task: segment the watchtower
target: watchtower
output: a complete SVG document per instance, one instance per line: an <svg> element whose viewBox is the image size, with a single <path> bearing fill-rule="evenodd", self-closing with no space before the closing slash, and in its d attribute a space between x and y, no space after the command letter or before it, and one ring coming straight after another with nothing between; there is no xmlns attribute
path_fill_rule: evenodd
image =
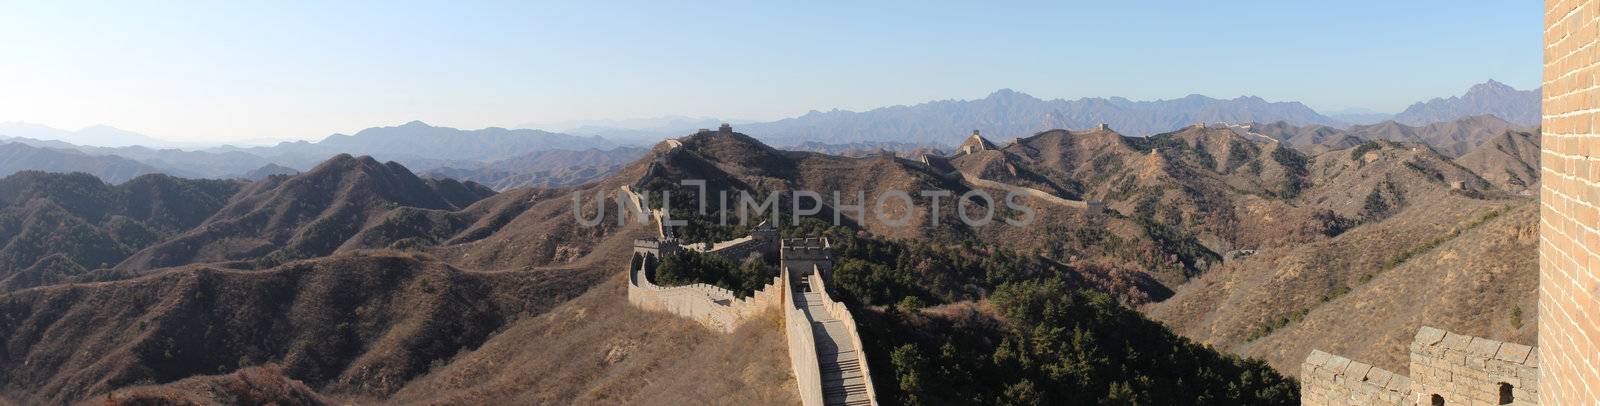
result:
<svg viewBox="0 0 1600 406"><path fill-rule="evenodd" d="M780 259L783 266L788 268L793 276L802 277L810 274L813 265L824 271L831 270L832 264L829 242L823 238L796 238L783 240L780 250Z"/></svg>

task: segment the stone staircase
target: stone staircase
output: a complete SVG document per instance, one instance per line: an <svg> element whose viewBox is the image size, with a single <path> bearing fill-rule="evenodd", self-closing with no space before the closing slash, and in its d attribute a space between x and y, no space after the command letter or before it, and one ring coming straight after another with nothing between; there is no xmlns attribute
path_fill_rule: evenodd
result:
<svg viewBox="0 0 1600 406"><path fill-rule="evenodd" d="M825 405L872 405L867 388L868 382L861 367L861 352L853 346L850 333L840 320L835 319L823 306L821 294L811 290L809 284L802 284L798 286L797 298L804 302L801 304L812 321L812 329L815 342L822 382L822 392Z"/></svg>

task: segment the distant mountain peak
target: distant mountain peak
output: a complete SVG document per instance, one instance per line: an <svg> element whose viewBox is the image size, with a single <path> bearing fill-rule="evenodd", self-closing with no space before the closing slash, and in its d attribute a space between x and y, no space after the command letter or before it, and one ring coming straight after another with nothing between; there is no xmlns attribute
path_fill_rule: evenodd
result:
<svg viewBox="0 0 1600 406"><path fill-rule="evenodd" d="M406 123L400 127L420 127L431 128L432 126L422 121L418 120L413 120Z"/></svg>
<svg viewBox="0 0 1600 406"><path fill-rule="evenodd" d="M1040 100L1034 96L1008 88L1003 88L993 92L983 100L998 101L1035 101Z"/></svg>
<svg viewBox="0 0 1600 406"><path fill-rule="evenodd" d="M1516 89L1510 86L1492 79L1490 79L1483 83L1477 84L1468 89L1468 93L1481 92L1507 92L1516 91Z"/></svg>
<svg viewBox="0 0 1600 406"><path fill-rule="evenodd" d="M1465 93L1459 96L1442 97L1416 103L1394 117L1400 123L1416 126L1426 125L1431 123L1451 121L1468 117L1489 114L1521 126L1530 127L1537 125L1541 118L1542 95L1539 88L1528 90L1518 90L1506 84L1491 79L1486 82L1471 86Z"/></svg>
<svg viewBox="0 0 1600 406"><path fill-rule="evenodd" d="M140 145L152 147L175 146L173 143L134 132L105 125L91 125L75 131L63 130L40 124L21 122L0 122L0 135L45 140L61 141L79 145L103 147L119 147Z"/></svg>
<svg viewBox="0 0 1600 406"><path fill-rule="evenodd" d="M1008 96L1017 94L1021 93L1009 88L1001 88L991 93L989 97L1000 96Z"/></svg>

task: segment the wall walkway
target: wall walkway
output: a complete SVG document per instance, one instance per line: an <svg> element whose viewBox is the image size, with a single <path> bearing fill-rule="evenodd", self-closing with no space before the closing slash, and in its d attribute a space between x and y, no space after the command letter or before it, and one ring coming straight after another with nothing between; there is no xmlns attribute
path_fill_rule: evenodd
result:
<svg viewBox="0 0 1600 406"><path fill-rule="evenodd" d="M776 230L757 231L762 234L696 248L679 246L668 228L661 226L661 213L654 211L651 216L657 224L657 237L635 240L634 258L628 271L628 299L630 304L641 309L665 312L694 320L714 330L729 333L773 307L782 307L791 364L804 405L877 405L870 372L855 320L846 306L830 297L826 290L824 272L831 270L832 262L828 241L818 238L784 240L779 242L780 276L749 297L741 298L726 289L706 284L665 287L654 284L651 277L659 259L678 250L687 249L718 255L744 255L773 242ZM624 186L619 192L637 208L643 206L640 197Z"/></svg>

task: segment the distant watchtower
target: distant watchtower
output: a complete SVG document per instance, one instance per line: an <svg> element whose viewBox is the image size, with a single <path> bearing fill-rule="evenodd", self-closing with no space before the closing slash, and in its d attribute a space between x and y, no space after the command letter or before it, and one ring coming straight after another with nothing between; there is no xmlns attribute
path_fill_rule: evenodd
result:
<svg viewBox="0 0 1600 406"><path fill-rule="evenodd" d="M1110 131L1109 125L1106 123L1100 123L1098 126L1098 130L1105 131Z"/></svg>
<svg viewBox="0 0 1600 406"><path fill-rule="evenodd" d="M719 126L718 132L723 133L732 133L731 125L727 123L724 123Z"/></svg>
<svg viewBox="0 0 1600 406"><path fill-rule="evenodd" d="M992 143L982 137L979 130L973 130L972 135L958 147L957 155L976 153L980 151L992 150L999 149Z"/></svg>

